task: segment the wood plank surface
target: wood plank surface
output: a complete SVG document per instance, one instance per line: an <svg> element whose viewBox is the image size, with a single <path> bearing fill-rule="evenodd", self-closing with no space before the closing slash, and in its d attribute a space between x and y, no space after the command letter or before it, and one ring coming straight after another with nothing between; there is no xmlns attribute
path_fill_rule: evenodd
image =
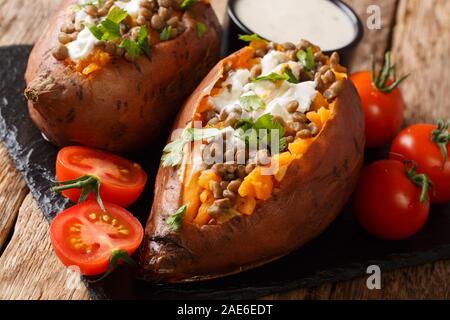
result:
<svg viewBox="0 0 450 320"><path fill-rule="evenodd" d="M86 288L81 284L77 285L80 276L74 276L64 268L53 253L48 232L49 227L47 221L42 219L42 215L30 193L21 206L14 236L0 259L0 272L1 276L0 287L0 299L85 299L89 298Z"/></svg>
<svg viewBox="0 0 450 320"><path fill-rule="evenodd" d="M412 123L424 121L432 122L438 119L450 119L450 60L448 56L450 52L450 1L428 0L401 0L397 17L398 23L395 28L393 47L394 58L398 65L399 74L410 74L410 78L402 85L404 97L407 107L405 116L408 123Z"/></svg>
<svg viewBox="0 0 450 320"><path fill-rule="evenodd" d="M0 165L1 163L0 172L0 253L3 248L4 243L11 232L21 205L28 191L25 183L18 171L15 168L5 148L1 145L0 150Z"/></svg>
<svg viewBox="0 0 450 320"><path fill-rule="evenodd" d="M347 0L364 20L368 17L366 11L368 5L375 3L380 6L382 14L382 29L367 31L364 39L352 64L352 70L366 69L370 54L376 51L379 58L385 50L390 47L392 28L397 17L393 41L394 55L401 71L406 71L414 73L404 87L404 94L408 107L407 113L408 121L431 120L437 117L449 117L448 92L450 76L446 73L449 69L449 63L446 57L449 51L450 15L449 8L450 0L401 0L397 6L397 0ZM48 225L30 194L25 197L27 190L22 180L9 159L2 144L0 150L0 211L0 249L14 225L14 233L6 248L0 257L0 299L88 299L88 294L83 286L73 286L74 277L57 260L50 245L48 233ZM330 299L449 298L450 262L439 262L418 267L413 267L383 274L383 289L379 291L367 290L365 278L270 296L266 299ZM0 45L23 43L33 43L38 37L48 15L58 7L62 0L38 0L34 1L20 0L0 0ZM212 0L213 5L223 20L227 0ZM13 225L18 214L17 223Z"/></svg>

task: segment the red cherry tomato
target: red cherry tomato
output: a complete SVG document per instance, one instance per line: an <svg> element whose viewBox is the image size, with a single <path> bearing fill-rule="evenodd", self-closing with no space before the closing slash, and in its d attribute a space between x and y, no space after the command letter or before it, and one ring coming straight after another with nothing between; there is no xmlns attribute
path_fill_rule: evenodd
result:
<svg viewBox="0 0 450 320"><path fill-rule="evenodd" d="M100 182L100 195L103 200L109 202L114 203L122 207L127 207L136 201L142 192L146 184L147 176L145 172L138 164L112 154L105 152L83 147L65 147L59 151L56 162L56 174L58 182L62 184L66 181L74 180L87 175L93 176L97 177ZM74 202L78 202L82 193L82 189L68 189L62 188L63 195ZM95 196L91 193L88 198L93 200Z"/></svg>
<svg viewBox="0 0 450 320"><path fill-rule="evenodd" d="M105 203L106 212L103 212L95 201L87 201L74 206L59 214L53 221L50 228L50 235L52 244L57 255L65 266L78 266L82 275L97 275L106 272L112 256L121 251L128 256L132 255L140 244L143 238L143 229L139 221L126 210L114 204Z"/></svg>
<svg viewBox="0 0 450 320"><path fill-rule="evenodd" d="M369 233L381 239L388 240L398 240L407 238L418 232L424 225L428 218L430 205L428 197L424 197L425 202L421 202L421 187L415 184L408 176L405 169L405 165L401 162L392 160L383 160L374 163L365 168L363 172L356 190L355 201L355 207L357 219L363 228Z"/></svg>
<svg viewBox="0 0 450 320"><path fill-rule="evenodd" d="M450 159L447 155L446 160L442 150L436 142L433 142L433 134L437 129L437 125L425 124L417 124L404 129L395 139L392 144L390 158L402 161L406 159L412 160L416 162L418 166L418 172L427 174L430 178L433 184L432 190L430 194L432 203L442 203L450 201ZM445 145L448 156L450 154L450 144Z"/></svg>
<svg viewBox="0 0 450 320"><path fill-rule="evenodd" d="M350 78L355 85L358 92L361 98L365 119L366 148L372 148L381 147L389 142L396 134L400 129L404 119L404 104L401 92L398 88L389 93L385 93L377 89L372 82L372 76L370 71L366 71L353 74ZM392 85L392 81L388 81L388 85Z"/></svg>

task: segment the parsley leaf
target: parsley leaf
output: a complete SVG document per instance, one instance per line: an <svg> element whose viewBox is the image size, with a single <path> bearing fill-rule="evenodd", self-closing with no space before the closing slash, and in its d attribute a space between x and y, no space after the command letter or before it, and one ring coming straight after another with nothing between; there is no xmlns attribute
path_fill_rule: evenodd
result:
<svg viewBox="0 0 450 320"><path fill-rule="evenodd" d="M315 66L314 56L312 47L308 47L306 52L303 50L298 51L297 53L297 57L300 63L304 65L308 70L313 70Z"/></svg>
<svg viewBox="0 0 450 320"><path fill-rule="evenodd" d="M151 50L148 39L148 30L146 26L142 26L139 31L138 33L138 37L137 41L136 41L129 39L125 39L121 42L120 47L126 50L126 51L130 56L134 58L138 58L141 53L141 49L149 59L150 57L151 59Z"/></svg>
<svg viewBox="0 0 450 320"><path fill-rule="evenodd" d="M251 119L239 119L235 125L235 128L238 129L242 129L244 132L251 129L253 127L254 123Z"/></svg>
<svg viewBox="0 0 450 320"><path fill-rule="evenodd" d="M151 51L150 44L148 38L148 30L146 26L145 25L141 27L138 34L138 44L141 49L150 60L151 57Z"/></svg>
<svg viewBox="0 0 450 320"><path fill-rule="evenodd" d="M188 205L183 205L173 214L168 217L166 221L166 222L169 226L171 231L178 231L181 229L182 223L183 218L186 213Z"/></svg>
<svg viewBox="0 0 450 320"><path fill-rule="evenodd" d="M246 42L259 41L265 41L265 40L256 34L251 34L253 35L239 35L239 39Z"/></svg>
<svg viewBox="0 0 450 320"><path fill-rule="evenodd" d="M280 153L285 149L287 144L287 140L284 136L285 134L285 130L281 124L274 119L273 115L269 114L265 114L260 117L254 122L250 119L242 119L237 123L237 127L242 129L244 131L241 135L241 138L251 145L256 145L256 142L269 146L271 145L271 139L272 131L276 130L278 132L279 140L279 146L278 150L271 150L272 154Z"/></svg>
<svg viewBox="0 0 450 320"><path fill-rule="evenodd" d="M202 39L204 35L207 30L207 28L205 24L200 22L199 21L196 25L197 33L198 38L201 39Z"/></svg>
<svg viewBox="0 0 450 320"><path fill-rule="evenodd" d="M293 74L292 70L288 67L284 70L283 75L284 75L288 78L287 81L294 84L298 84L299 82L295 75Z"/></svg>
<svg viewBox="0 0 450 320"><path fill-rule="evenodd" d="M114 7L108 14L106 20L108 20L116 24L120 24L123 20L125 20L128 15L128 13L124 10L121 9L117 7Z"/></svg>
<svg viewBox="0 0 450 320"><path fill-rule="evenodd" d="M276 81L283 80L281 81L288 80L289 80L289 77L285 74L281 75L273 72L273 73L268 74L270 75L262 76L258 77L252 80L253 82L266 81Z"/></svg>
<svg viewBox="0 0 450 320"><path fill-rule="evenodd" d="M197 0L183 0L183 1L180 5L180 9L184 11L188 10L189 8L197 2Z"/></svg>
<svg viewBox="0 0 450 320"><path fill-rule="evenodd" d="M120 29L120 24L114 22L108 19L106 19L100 23L99 29L103 32L102 40L107 41L116 41L120 39L121 38Z"/></svg>
<svg viewBox="0 0 450 320"><path fill-rule="evenodd" d="M99 40L102 40L103 34L104 34L102 30L97 26L93 24L86 22L85 21L85 25L94 36L96 38Z"/></svg>
<svg viewBox="0 0 450 320"><path fill-rule="evenodd" d="M137 42L130 39L124 39L120 45L121 48L125 49L128 54L132 57L135 58L139 57L140 53L140 47L138 43Z"/></svg>
<svg viewBox="0 0 450 320"><path fill-rule="evenodd" d="M214 128L204 129L190 128L186 128L183 133L179 139L167 144L163 151L164 153L161 159L163 167L173 167L181 164L184 156L184 150L187 143L194 141L198 141L216 136L220 130Z"/></svg>
<svg viewBox="0 0 450 320"><path fill-rule="evenodd" d="M248 112L255 111L265 106L265 103L262 98L255 94L252 95L240 96L239 101L242 107Z"/></svg>
<svg viewBox="0 0 450 320"><path fill-rule="evenodd" d="M254 129L258 131L261 130L265 130L267 135L258 137L269 146L271 145L271 139L272 131L278 132L279 142L279 150L270 150L273 154L282 152L286 146L285 138L284 137L285 133L285 129L283 127L278 121L274 120L273 115L269 114L265 114L256 120L254 125Z"/></svg>
<svg viewBox="0 0 450 320"><path fill-rule="evenodd" d="M162 41L166 41L170 39L172 31L172 26L166 26L162 31L160 34L160 40Z"/></svg>
<svg viewBox="0 0 450 320"><path fill-rule="evenodd" d="M115 6L109 13L105 20L103 20L98 26L88 23L84 23L89 30L98 40L107 41L116 41L121 39L120 28L120 23L128 16L127 12Z"/></svg>

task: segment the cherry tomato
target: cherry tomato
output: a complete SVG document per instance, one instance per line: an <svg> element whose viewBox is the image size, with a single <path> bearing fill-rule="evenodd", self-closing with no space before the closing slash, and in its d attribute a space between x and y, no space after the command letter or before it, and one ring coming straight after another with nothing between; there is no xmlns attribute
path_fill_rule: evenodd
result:
<svg viewBox="0 0 450 320"><path fill-rule="evenodd" d="M418 166L418 172L427 174L430 178L433 184L432 190L430 194L432 203L442 203L450 201L450 158L444 154L450 154L450 143L442 144L446 148L446 152L442 150L439 144L433 141L433 133L438 129L436 125L426 124L417 124L404 129L395 139L392 144L390 158L400 160L409 159L415 161Z"/></svg>
<svg viewBox="0 0 450 320"><path fill-rule="evenodd" d="M420 186L416 185L408 176L405 169L405 165L401 162L392 160L383 160L374 163L365 168L363 172L356 190L355 199L355 207L357 219L363 228L369 233L381 239L388 240L398 240L407 238L418 232L424 225L428 218L430 204L426 192L426 187L422 190ZM426 177L423 175L412 174L417 182ZM425 195L422 199L421 203L421 195Z"/></svg>
<svg viewBox="0 0 450 320"><path fill-rule="evenodd" d="M89 195L88 199L95 199L95 182L96 183L100 182L100 195L103 200L109 202L114 203L122 207L127 207L136 201L144 189L147 179L147 175L140 165L115 155L105 152L83 147L77 147L74 146L61 149L58 154L56 162L56 174L60 187L53 188L56 191L62 191L63 195L74 202L78 202L82 193L82 188L89 188L94 192ZM67 185L64 182L78 179L85 176L92 176L97 177L89 180L77 181ZM75 188L81 184L81 188Z"/></svg>
<svg viewBox="0 0 450 320"><path fill-rule="evenodd" d="M400 129L404 119L404 102L400 90L397 88L389 93L385 93L377 89L372 82L372 76L370 71L355 73L350 78L355 85L360 96L365 117L366 148L373 148L380 147L388 143L396 134Z"/></svg>
<svg viewBox="0 0 450 320"><path fill-rule="evenodd" d="M118 252L124 252L128 255L132 255L136 250L140 244L143 238L143 229L139 221L130 213L126 210L114 204L105 203L106 212L102 211L97 202L90 200L74 206L59 214L53 221L50 228L50 235L52 244L57 255L65 266L78 266L82 275L97 275L106 272L112 256Z"/></svg>
<svg viewBox="0 0 450 320"><path fill-rule="evenodd" d="M404 76L397 80L395 66L391 64L391 55L389 51L385 55L384 65L380 71L376 72L375 61L373 57L372 62L372 67L371 71L365 71L354 74L349 78L353 81L360 96L365 117L366 148L372 148L381 147L389 142L399 131L403 122L404 116L404 103L401 92L398 87L408 76Z"/></svg>

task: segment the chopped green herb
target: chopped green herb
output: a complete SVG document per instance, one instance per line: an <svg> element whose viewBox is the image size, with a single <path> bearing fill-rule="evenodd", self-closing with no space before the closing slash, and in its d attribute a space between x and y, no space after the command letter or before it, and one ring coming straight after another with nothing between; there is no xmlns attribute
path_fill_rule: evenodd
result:
<svg viewBox="0 0 450 320"><path fill-rule="evenodd" d="M204 129L190 128L186 128L180 138L166 145L167 146L163 149L164 154L161 159L163 167L173 167L181 164L184 156L184 149L187 143L194 141L198 141L216 136L219 130L214 128Z"/></svg>
<svg viewBox="0 0 450 320"><path fill-rule="evenodd" d="M182 223L183 218L186 213L188 205L183 205L173 214L168 217L166 221L171 231L178 231L181 229Z"/></svg>
<svg viewBox="0 0 450 320"><path fill-rule="evenodd" d="M266 81L282 81L289 80L289 77L285 74L281 75L277 73L270 73L269 75L263 76L258 77L252 80L253 82Z"/></svg>
<svg viewBox="0 0 450 320"><path fill-rule="evenodd" d="M293 74L292 70L288 67L284 70L283 75L284 75L288 78L287 81L294 84L298 84L299 82L295 75Z"/></svg>
<svg viewBox="0 0 450 320"><path fill-rule="evenodd" d="M239 35L239 39L246 42L259 41L266 41L256 34L251 34L253 35Z"/></svg>
<svg viewBox="0 0 450 320"><path fill-rule="evenodd" d="M254 122L251 120L253 119L239 119L235 126L236 129L242 129L244 132L253 128Z"/></svg>
<svg viewBox="0 0 450 320"><path fill-rule="evenodd" d="M138 34L138 44L140 48L148 58L151 58L151 51L150 44L148 38L148 30L146 26L145 25L141 27Z"/></svg>
<svg viewBox="0 0 450 320"><path fill-rule="evenodd" d="M185 11L192 7L192 5L193 5L199 0L183 0L183 1L180 5L180 9L184 11Z"/></svg>
<svg viewBox="0 0 450 320"><path fill-rule="evenodd" d="M239 101L242 107L248 112L255 111L265 106L265 103L262 98L255 94L252 95L240 96Z"/></svg>
<svg viewBox="0 0 450 320"><path fill-rule="evenodd" d="M303 50L298 51L297 53L297 57L299 61L305 68L309 70L313 70L315 66L314 56L313 49L312 47L308 47L306 52Z"/></svg>
<svg viewBox="0 0 450 320"><path fill-rule="evenodd" d="M121 39L120 26L120 24L112 21L108 19L106 19L100 23L99 29L103 32L102 40L105 41L116 41Z"/></svg>
<svg viewBox="0 0 450 320"><path fill-rule="evenodd" d="M98 40L107 41L117 41L121 39L120 28L120 23L128 16L127 12L115 6L110 12L106 18L97 26L93 24L85 23L86 26L90 31Z"/></svg>
<svg viewBox="0 0 450 320"><path fill-rule="evenodd" d="M199 21L196 25L197 31L197 35L199 39L202 39L204 35L207 30L207 28L205 24L200 22Z"/></svg>
<svg viewBox="0 0 450 320"><path fill-rule="evenodd" d="M120 45L121 48L125 49L125 50L131 57L135 58L139 57L140 53L140 48L138 43L137 42L130 39L124 39Z"/></svg>
<svg viewBox="0 0 450 320"><path fill-rule="evenodd" d="M166 26L162 31L160 34L160 40L162 41L166 41L170 39L172 31L172 26Z"/></svg>
<svg viewBox="0 0 450 320"><path fill-rule="evenodd" d="M117 7L114 7L108 14L106 18L106 20L108 20L116 24L120 24L123 20L125 20L128 15L128 13L124 10L121 9Z"/></svg>
<svg viewBox="0 0 450 320"><path fill-rule="evenodd" d="M93 24L86 22L85 21L85 25L94 36L96 38L99 40L101 40L103 38L103 34L104 34L102 30L97 26Z"/></svg>
<svg viewBox="0 0 450 320"><path fill-rule="evenodd" d="M188 134L193 138L189 139L192 141L198 141L211 138L217 136L219 130L215 128L205 128L201 129L197 128L188 128L187 130Z"/></svg>
<svg viewBox="0 0 450 320"><path fill-rule="evenodd" d="M279 130L280 134L280 136L284 136L285 131L283 127L278 121L274 120L274 118L272 114L264 114L256 120L254 124L254 128L257 130L263 129L270 130Z"/></svg>
<svg viewBox="0 0 450 320"><path fill-rule="evenodd" d="M279 140L279 146L278 150L271 150L273 154L280 153L286 148L287 142L286 138L284 137L285 133L285 129L283 127L279 122L274 119L273 115L269 114L265 114L260 117L254 122L250 119L242 119L238 122L237 127L242 129L242 133L241 138L251 145L256 145L257 142L264 145L271 146L271 138L273 131L278 132Z"/></svg>

